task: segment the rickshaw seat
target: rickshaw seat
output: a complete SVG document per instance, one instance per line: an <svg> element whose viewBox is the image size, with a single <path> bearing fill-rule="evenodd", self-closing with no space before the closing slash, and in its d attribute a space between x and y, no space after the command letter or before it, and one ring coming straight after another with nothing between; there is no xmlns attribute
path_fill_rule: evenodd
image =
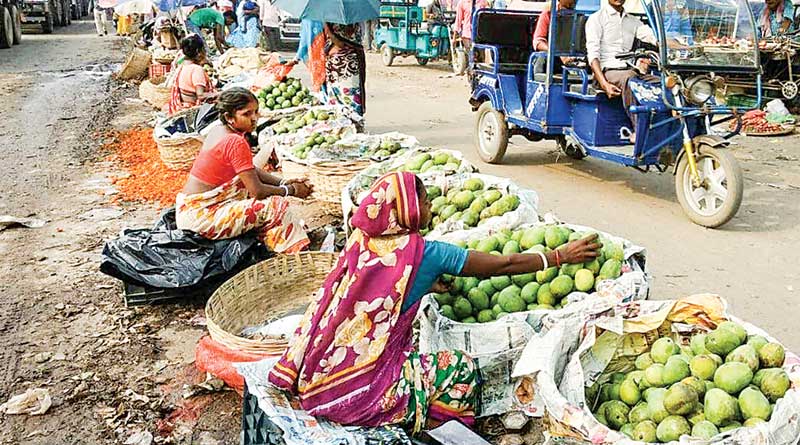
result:
<svg viewBox="0 0 800 445"><path fill-rule="evenodd" d="M477 45L490 45L496 48L498 53L498 60L492 62L498 64L498 72L519 74L526 72L528 59L532 49L532 32L539 15L516 14L495 10L483 10L478 13L476 30L473 43ZM492 71L492 64L483 62L477 64L477 69Z"/></svg>
<svg viewBox="0 0 800 445"><path fill-rule="evenodd" d="M574 73L568 73L568 84L576 83L580 84L582 82L582 78L578 74ZM546 73L534 73L534 81L541 82L545 82L547 78ZM563 79L563 75L560 73L553 75L554 82L560 83ZM591 81L594 78L590 72L589 77Z"/></svg>
<svg viewBox="0 0 800 445"><path fill-rule="evenodd" d="M591 82L587 87L587 91L586 96L595 96L599 93L605 93L601 90L598 90ZM583 94L582 85L578 84L571 84L568 90L572 93L579 94Z"/></svg>

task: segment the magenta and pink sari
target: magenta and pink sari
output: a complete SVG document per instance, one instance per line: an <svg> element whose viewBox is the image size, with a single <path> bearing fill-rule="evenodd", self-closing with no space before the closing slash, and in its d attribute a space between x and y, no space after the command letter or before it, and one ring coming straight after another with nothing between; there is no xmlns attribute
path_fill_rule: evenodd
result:
<svg viewBox="0 0 800 445"><path fill-rule="evenodd" d="M467 423L472 422L475 397L476 373L472 360L459 352L442 352L435 354L417 354L412 345L412 323L418 308L418 303L405 312L401 311L403 301L411 288L424 251L424 241L420 233L420 208L413 173L388 173L376 182L351 219L354 229L335 267L325 281L315 301L309 307L286 352L270 373L269 380L277 386L298 395L302 407L311 414L347 425L375 426L400 423L410 424L415 432L421 430L428 419L442 421L458 418Z"/></svg>

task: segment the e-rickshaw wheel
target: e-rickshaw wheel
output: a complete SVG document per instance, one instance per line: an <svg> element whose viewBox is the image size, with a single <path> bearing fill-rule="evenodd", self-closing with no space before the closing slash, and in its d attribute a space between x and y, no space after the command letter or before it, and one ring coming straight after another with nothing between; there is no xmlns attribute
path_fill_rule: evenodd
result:
<svg viewBox="0 0 800 445"><path fill-rule="evenodd" d="M558 147L561 151L569 157L576 160L580 160L585 159L586 155L577 145L573 143L569 143L564 136L558 136L556 140Z"/></svg>
<svg viewBox="0 0 800 445"><path fill-rule="evenodd" d="M394 51L388 44L384 43L381 49L382 61L385 66L391 66L393 62L395 56Z"/></svg>
<svg viewBox="0 0 800 445"><path fill-rule="evenodd" d="M474 136L475 140L474 142L480 157L483 161L492 164L497 164L501 163L506 151L508 143L509 135L508 129L504 114L494 109L490 101L485 101L479 108L477 114Z"/></svg>
<svg viewBox="0 0 800 445"><path fill-rule="evenodd" d="M417 63L421 66L426 66L430 59L417 56L416 59Z"/></svg>
<svg viewBox="0 0 800 445"><path fill-rule="evenodd" d="M695 186L689 168L688 157L684 155L680 159L676 170L675 185L677 198L682 208L693 222L704 227L715 228L720 226L732 219L739 209L743 195L743 178L740 166L733 155L728 150L719 150L708 145L701 144L696 147L696 161L700 183L699 187Z"/></svg>

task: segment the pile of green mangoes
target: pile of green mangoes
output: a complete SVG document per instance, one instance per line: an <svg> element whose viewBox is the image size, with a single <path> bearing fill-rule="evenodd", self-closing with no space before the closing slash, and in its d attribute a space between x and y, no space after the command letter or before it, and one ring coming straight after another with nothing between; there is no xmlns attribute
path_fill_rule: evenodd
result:
<svg viewBox="0 0 800 445"><path fill-rule="evenodd" d="M692 336L688 345L679 346L669 337L658 338L652 345L650 350L635 359L635 371L611 374L609 381L587 389L587 400L597 399L599 406L594 415L602 423L625 434L635 440L646 442L665 442L676 441L683 435L689 435L706 440L722 432L742 427L749 427L769 420L775 403L790 387L789 377L782 368L785 356L784 347L757 335L748 335L742 325L726 320L713 331Z"/></svg>
<svg viewBox="0 0 800 445"><path fill-rule="evenodd" d="M292 153L297 157L301 159L306 159L310 150L331 148L340 138L339 136L331 134L327 135L319 133L312 133L311 135L307 136L303 143L297 145L292 148Z"/></svg>
<svg viewBox="0 0 800 445"><path fill-rule="evenodd" d="M377 147L373 149L366 152L367 156L375 156L380 158L384 158L392 156L399 153L402 149L402 145L398 142L390 139L383 139Z"/></svg>
<svg viewBox="0 0 800 445"><path fill-rule="evenodd" d="M504 195L500 190L492 188L485 188L484 182L479 178L471 178L464 181L461 188L455 187L447 191L446 195L442 196L442 191L438 186L428 187L428 198L432 204L432 226L435 227L444 222L454 220L462 221L465 227L476 227L482 221L495 216L500 216L517 209L520 203L518 195Z"/></svg>
<svg viewBox="0 0 800 445"><path fill-rule="evenodd" d="M406 161L402 168L403 171L407 171L415 173L421 173L441 171L455 171L461 166L461 160L455 158L452 154L445 151L439 151L431 153L421 153Z"/></svg>
<svg viewBox="0 0 800 445"><path fill-rule="evenodd" d="M284 109L312 103L312 97L307 88L302 85L299 79L291 78L287 78L276 84L266 86L258 92L257 96L259 103L259 107L273 110Z"/></svg>
<svg viewBox="0 0 800 445"><path fill-rule="evenodd" d="M283 118L275 124L272 127L275 133L278 134L292 133L304 127L319 121L326 121L333 118L333 115L328 111L321 109L311 109L303 114L299 114L291 119L287 118Z"/></svg>
<svg viewBox="0 0 800 445"><path fill-rule="evenodd" d="M539 272L510 276L497 276L482 280L472 277L443 277L450 287L449 293L434 294L443 316L465 323L490 322L508 313L524 311L558 309L567 304L566 296L574 291L591 292L598 281L605 279L614 279L620 276L623 257L623 246L602 238L603 246L597 259L586 263L549 268ZM514 231L506 230L487 237L478 237L460 245L469 249L497 255L506 255L518 253L546 252L558 248L567 242L592 235L587 232L574 232L565 226L550 225Z"/></svg>

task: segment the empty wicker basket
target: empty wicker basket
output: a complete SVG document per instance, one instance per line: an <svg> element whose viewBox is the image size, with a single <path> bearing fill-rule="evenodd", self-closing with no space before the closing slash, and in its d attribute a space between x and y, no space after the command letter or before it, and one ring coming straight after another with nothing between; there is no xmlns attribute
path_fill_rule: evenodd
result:
<svg viewBox="0 0 800 445"><path fill-rule="evenodd" d="M189 134L189 135L170 137L172 138L157 138L156 142L162 162L171 170L186 171L190 170L197 155L203 144L203 139L197 134Z"/></svg>
<svg viewBox="0 0 800 445"><path fill-rule="evenodd" d="M116 77L122 80L126 80L139 79L145 77L148 73L151 62L151 53L142 49L134 47L127 57L126 61L119 72L117 73Z"/></svg>
<svg viewBox="0 0 800 445"><path fill-rule="evenodd" d="M153 83L149 80L144 80L139 87L139 95L142 100L144 100L150 104L155 108L161 110L169 101L171 92L170 88L166 86L166 83L156 84Z"/></svg>
<svg viewBox="0 0 800 445"><path fill-rule="evenodd" d="M336 263L338 255L333 253L310 252L291 255L279 255L252 266L239 273L219 287L209 299L205 309L207 325L211 338L231 349L266 355L279 355L285 350L293 332L286 332L279 336L271 336L259 340L244 338L239 335L244 327L259 325L276 320L290 313L302 313L306 305L311 302L327 275Z"/></svg>
<svg viewBox="0 0 800 445"><path fill-rule="evenodd" d="M345 189L349 181L359 172L370 165L370 161L349 161L322 163L305 165L293 162L285 159L282 163L282 172L284 177L288 178L303 177L307 177L314 186L314 192L313 197L323 201L335 203L341 203L341 194L343 189Z"/></svg>

